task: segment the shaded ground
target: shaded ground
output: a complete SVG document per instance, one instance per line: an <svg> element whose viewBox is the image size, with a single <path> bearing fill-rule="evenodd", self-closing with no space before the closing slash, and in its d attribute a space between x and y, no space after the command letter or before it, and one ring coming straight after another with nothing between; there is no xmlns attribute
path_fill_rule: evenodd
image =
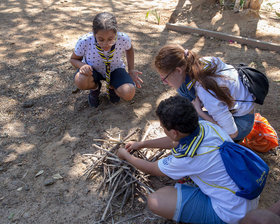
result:
<svg viewBox="0 0 280 224"><path fill-rule="evenodd" d="M175 91L163 85L150 65L159 47L167 43L178 43L189 49L193 48L199 55L211 55L218 56L228 63L236 64L242 61L266 72L270 82L270 92L263 106L256 105L256 110L266 117L275 129L280 133L279 110L280 112L279 91L280 79L279 73L280 55L272 51L266 51L199 36L182 34L166 30L164 25L176 8L178 1L134 1L130 0L112 1L83 1L65 0L61 1L43 0L37 1L25 0L13 1L3 0L0 4L0 18L1 22L0 39L0 117L0 205L0 223L96 223L102 213L105 197L97 195L95 191L97 183L85 180L82 176L91 161L82 154L93 152L93 138L107 138L108 133L113 137L125 136L135 127L140 127L142 132L133 138L141 139L149 123L155 124L155 129L149 137L156 136L158 125L154 111L159 101L175 93ZM87 91L73 94L73 76L75 72L68 61L78 37L91 30L91 22L94 15L101 11L114 12L119 22L120 30L129 34L133 42L136 53L136 68L143 72L144 87L138 90L133 102L122 102L113 106L102 96L102 103L98 109L89 108L87 104ZM278 151L271 151L260 156L270 165L271 173L260 201L260 207L267 207L279 199L280 191L279 184L280 176ZM219 9L215 4L205 10L205 3L201 2L199 7L195 1L179 1L183 5L177 21L183 23L186 18L202 29L215 16ZM248 30L247 35L253 38L269 39L279 43L279 32L266 33L266 37L259 37L259 32L266 29L265 22L279 29L279 19L268 17L262 18L252 26L242 22L234 24L222 15L217 28L225 33L229 24L242 30ZM136 219L135 223L165 223L166 221L152 215L145 207L144 203L138 202L139 206L129 210L118 220L143 212L146 216ZM160 25L156 24L155 18L150 14L146 22L145 18L146 12L151 9L157 9L161 14ZM44 186L45 181L58 172L63 178L49 186ZM34 177L42 169L44 174ZM203 15L206 17L197 17L193 15ZM190 6L193 10L190 15Z"/></svg>

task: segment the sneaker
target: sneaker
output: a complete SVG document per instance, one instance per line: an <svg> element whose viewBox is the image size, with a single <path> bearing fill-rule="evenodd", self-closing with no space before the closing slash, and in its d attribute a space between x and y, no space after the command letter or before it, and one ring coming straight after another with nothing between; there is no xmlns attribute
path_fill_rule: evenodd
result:
<svg viewBox="0 0 280 224"><path fill-rule="evenodd" d="M109 92L110 100L112 103L116 103L120 101L120 97L116 94L114 89L109 89Z"/></svg>
<svg viewBox="0 0 280 224"><path fill-rule="evenodd" d="M97 108L99 105L99 98L101 86L101 84L99 84L99 86L97 90L90 90L90 92L88 96L88 102L91 107Z"/></svg>

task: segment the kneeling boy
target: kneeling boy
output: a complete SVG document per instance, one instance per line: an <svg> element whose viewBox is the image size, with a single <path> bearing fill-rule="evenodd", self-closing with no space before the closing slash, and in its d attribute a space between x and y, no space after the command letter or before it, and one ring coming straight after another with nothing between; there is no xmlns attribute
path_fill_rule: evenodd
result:
<svg viewBox="0 0 280 224"><path fill-rule="evenodd" d="M166 135L166 137L140 142L129 142L126 147L118 149L118 156L127 161L143 172L157 176L167 176L173 179L178 180L187 176L190 177L197 186L194 186L178 183L174 186L166 186L149 195L148 200L148 206L156 214L168 219L172 219L178 222L193 223L236 223L245 216L248 211L257 208L258 202L258 198L250 200L234 195L238 188L235 183L227 173L221 157L219 153L218 146L222 145L223 141L232 141L230 137L218 126L206 121L198 121L198 116L191 102L184 98L179 96L175 96L162 101L157 108L156 113L159 118L162 127ZM130 150L138 150L142 148L172 148L172 155L155 162L151 162L140 159L130 154Z"/></svg>

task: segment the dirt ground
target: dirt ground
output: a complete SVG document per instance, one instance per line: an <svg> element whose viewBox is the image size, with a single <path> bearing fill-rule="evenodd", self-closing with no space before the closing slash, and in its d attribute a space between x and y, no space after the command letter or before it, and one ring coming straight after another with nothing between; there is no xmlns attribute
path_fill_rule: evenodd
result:
<svg viewBox="0 0 280 224"><path fill-rule="evenodd" d="M259 15L248 10L235 14L230 9L231 5L226 5L223 11L214 1L174 0L137 1L129 0L97 0L93 1L77 0L41 0L37 1L25 0L1 0L0 5L0 19L1 23L0 38L0 159L0 223L97 223L104 208L106 196L98 195L95 190L98 183L84 180L83 174L91 162L84 154L95 152L92 146L94 138L124 137L136 127L141 128L141 132L131 139L141 139L150 124L154 127L148 138L154 137L161 133L154 111L160 100L176 93L163 84L150 65L158 49L166 43L177 43L195 51L201 56L211 55L220 57L228 63L236 64L243 62L254 66L267 74L270 82L270 91L263 106L256 105L256 111L266 117L279 134L280 130L279 114L280 110L280 76L279 71L280 57L278 52L261 50L230 42L195 35L178 33L164 29L171 16L175 22L258 39L280 44L280 20L274 12L280 8L280 0L264 1ZM73 94L73 77L75 70L68 61L78 37L91 30L91 22L94 15L102 11L114 12L119 23L119 30L127 33L131 37L136 54L135 67L142 72L143 87L137 90L135 98L130 102L122 101L116 105L111 104L102 96L100 105L96 110L87 105L87 90ZM280 162L278 149L260 155L269 165L271 170L266 186L260 198L260 207L264 209L280 199ZM133 221L126 221L122 223L173 223L150 214L144 203L139 201L133 209L129 208L125 214L116 216L116 222L140 213L144 214ZM146 12L154 8L161 14L159 26L151 13L145 21ZM62 176L47 187L45 184L55 174Z"/></svg>

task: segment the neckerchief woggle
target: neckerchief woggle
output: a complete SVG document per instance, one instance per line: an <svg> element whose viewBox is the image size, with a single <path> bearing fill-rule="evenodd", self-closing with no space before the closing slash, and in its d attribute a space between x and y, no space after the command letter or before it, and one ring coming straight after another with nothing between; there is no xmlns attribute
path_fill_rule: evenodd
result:
<svg viewBox="0 0 280 224"><path fill-rule="evenodd" d="M106 94L109 99L110 99L109 91L110 83L111 67L110 65L112 61L115 50L115 46L116 44L113 45L110 50L109 53L108 57L107 58L104 54L104 51L98 44L97 40L95 39L96 44L96 48L98 53L103 60L104 64L105 62L106 78Z"/></svg>
<svg viewBox="0 0 280 224"><path fill-rule="evenodd" d="M195 130L194 132L193 132L189 135L179 140L179 143L177 147L172 149L172 155L177 158L188 157L193 157L196 153L197 150L201 144L203 140L205 135L205 131L203 125L199 124L199 125Z"/></svg>

